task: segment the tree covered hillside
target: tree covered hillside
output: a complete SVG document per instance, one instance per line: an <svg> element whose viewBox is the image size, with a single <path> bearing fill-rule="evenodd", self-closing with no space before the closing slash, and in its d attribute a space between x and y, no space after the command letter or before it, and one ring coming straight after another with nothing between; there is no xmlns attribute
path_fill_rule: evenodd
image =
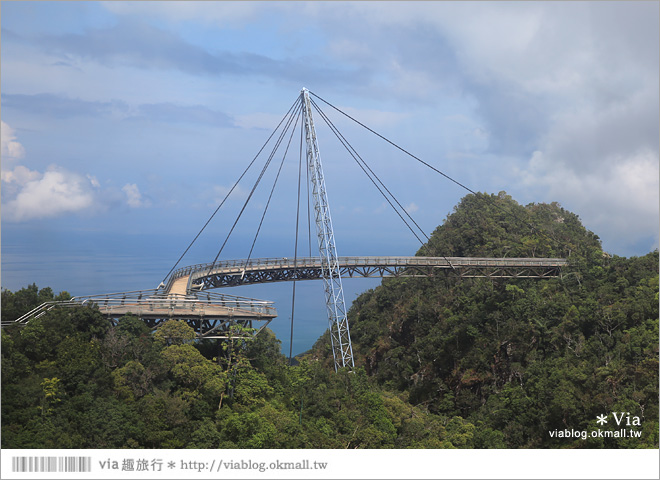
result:
<svg viewBox="0 0 660 480"><path fill-rule="evenodd" d="M267 329L252 340L235 339L218 347L214 340L197 341L190 326L174 319L151 332L141 320L127 315L114 326L92 307L54 309L23 327L15 325L2 329L2 448L595 448L599 447L658 448L658 251L639 258L621 258L604 253L597 236L583 228L577 216L554 204L521 206L504 194L490 196L478 194L465 197L417 255L537 257L567 257L571 264L558 279L461 279L453 277L385 279L381 286L359 296L348 313L357 369L335 373L327 332L297 366L288 366L278 339ZM16 292L2 290L2 320L11 321L45 301L70 297L31 285ZM641 436L566 438L559 431L618 431L625 427ZM608 424L597 424L597 416L608 415ZM613 412L622 420L624 425L615 424Z"/></svg>
<svg viewBox="0 0 660 480"><path fill-rule="evenodd" d="M280 343L269 329L248 342L238 338L219 349L214 340L194 341L195 332L183 322L171 320L152 333L138 318L125 316L113 327L94 307L54 309L23 327L16 325L2 329L2 448L431 448L504 447L500 437L492 437L460 418L448 418L429 413L426 408L409 404L406 393L386 391L365 374L364 369L335 373L333 368L325 368L321 361L303 359L298 367L288 367ZM38 302L53 299L53 290L32 285L16 292L2 291L3 312L26 312Z"/></svg>
<svg viewBox="0 0 660 480"><path fill-rule="evenodd" d="M404 278L384 280L382 285L357 297L349 313L353 346L359 365L385 389L408 393L410 402L442 417L458 417L502 433L507 447L614 446L627 447L658 446L658 251L639 258L621 258L603 253L598 237L584 228L578 217L555 204L534 204L523 207L501 192L498 196L472 195L465 197L417 255L432 256L519 257L568 257L570 266L559 279L510 279ZM549 436L549 430L591 430L597 427L596 416L621 411L640 418L643 439L570 440ZM314 352L324 355L322 342Z"/></svg>

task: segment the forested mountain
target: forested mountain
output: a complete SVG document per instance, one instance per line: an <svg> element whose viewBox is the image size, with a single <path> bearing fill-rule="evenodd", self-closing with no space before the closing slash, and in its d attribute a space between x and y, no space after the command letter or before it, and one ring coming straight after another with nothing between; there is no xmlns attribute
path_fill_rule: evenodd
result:
<svg viewBox="0 0 660 480"><path fill-rule="evenodd" d="M445 223L434 232L427 248L421 248L417 255L540 257L567 257L571 263L561 279L490 280L486 279L422 279L406 278L385 280L381 286L358 297L349 313L354 350L367 373L386 389L408 393L411 404L424 406L432 413L448 417L460 416L475 424L482 423L502 435L507 447L567 446L566 438L549 438L550 430L587 430L597 426L596 416L613 412L627 412L640 418L648 445L658 445L658 251L639 258L624 259L603 253L597 236L583 228L577 216L554 204L520 206L504 193L497 196L466 196ZM609 446L635 446L641 443L637 441L604 442Z"/></svg>
<svg viewBox="0 0 660 480"><path fill-rule="evenodd" d="M504 193L467 195L417 254L427 256L564 257L571 262L560 279L459 279L454 277L389 279L354 300L349 316L356 371L334 373L328 334L322 336L298 366L290 367L280 352L280 343L269 330L250 341L236 340L219 351L212 341L193 342L194 332L182 322L171 321L152 333L138 319L126 317L113 327L93 308L57 309L25 326L2 330L2 448L491 448L658 448L658 251L639 258L621 258L604 253L597 236L583 228L578 217L555 204L519 205ZM53 296L53 291L32 285L17 292L2 291L2 318L8 321ZM565 437L563 431L617 431L625 427L641 433L640 438L612 436ZM605 426L596 422L600 414L611 419Z"/></svg>

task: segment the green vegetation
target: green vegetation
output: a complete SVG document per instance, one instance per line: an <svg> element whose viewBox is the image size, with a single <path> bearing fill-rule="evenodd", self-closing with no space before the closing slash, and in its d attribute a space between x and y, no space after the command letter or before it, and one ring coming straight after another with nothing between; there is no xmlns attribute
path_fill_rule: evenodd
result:
<svg viewBox="0 0 660 480"><path fill-rule="evenodd" d="M219 350L213 341L194 341L194 333L184 322L170 321L153 333L137 318L124 317L113 327L94 308L56 309L22 327L14 326L2 329L2 448L550 448L658 448L658 251L630 260L605 254L597 237L582 226L577 216L554 204L521 206L504 194L489 197L479 194L466 196L418 255L567 257L572 264L561 279L525 280L456 279L451 277L390 279L357 298L349 313L356 366L355 372L333 371L328 334L321 337L297 367L288 367L276 338L268 329L250 341L236 340ZM41 303L55 298L52 290L33 285L16 292L2 291L2 320L12 320ZM640 438L563 438L549 435L549 431L617 429L612 412L640 418ZM601 427L595 422L602 413L611 416L608 425ZM69 298L65 291L57 299Z"/></svg>

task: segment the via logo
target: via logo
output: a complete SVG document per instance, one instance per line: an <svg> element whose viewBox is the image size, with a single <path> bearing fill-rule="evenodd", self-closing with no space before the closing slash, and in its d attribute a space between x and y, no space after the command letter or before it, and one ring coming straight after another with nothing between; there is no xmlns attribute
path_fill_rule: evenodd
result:
<svg viewBox="0 0 660 480"><path fill-rule="evenodd" d="M641 424L640 418L637 416L631 416L629 412L612 412L615 421L617 426L621 426L623 424L626 426L640 426ZM602 425L608 422L607 415L599 415L596 422Z"/></svg>

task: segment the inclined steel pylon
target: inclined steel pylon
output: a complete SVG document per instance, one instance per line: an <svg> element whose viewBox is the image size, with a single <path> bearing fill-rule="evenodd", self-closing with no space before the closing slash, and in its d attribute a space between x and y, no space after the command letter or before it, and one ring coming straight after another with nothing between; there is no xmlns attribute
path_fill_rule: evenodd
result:
<svg viewBox="0 0 660 480"><path fill-rule="evenodd" d="M336 370L343 367L354 368L351 340L341 278L329 206L319 150L311 110L311 103L308 90L303 87L301 94L306 142L306 160L311 179L315 213L315 218L324 287L334 361Z"/></svg>

